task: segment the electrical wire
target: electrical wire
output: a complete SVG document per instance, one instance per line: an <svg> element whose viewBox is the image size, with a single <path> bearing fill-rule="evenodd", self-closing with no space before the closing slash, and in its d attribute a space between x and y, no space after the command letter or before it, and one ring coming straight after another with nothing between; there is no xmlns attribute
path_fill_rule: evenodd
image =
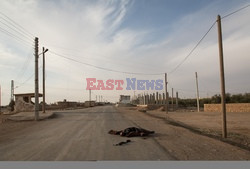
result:
<svg viewBox="0 0 250 169"><path fill-rule="evenodd" d="M6 18L0 17L3 19L7 22L9 23L24 33L32 38L36 37L35 36L29 32L29 31L19 24L10 18L6 15L4 13L0 12L1 15L5 17ZM9 21L6 21L7 18ZM13 23L10 23L11 22ZM16 25L18 26L15 26Z"/></svg>
<svg viewBox="0 0 250 169"><path fill-rule="evenodd" d="M69 60L82 64L89 66L94 67L98 69L114 72L127 74L144 75L162 75L165 73L159 73L151 74L141 73L129 72L121 71L105 68L98 66L93 65L88 63L82 62L54 52L52 51L48 51L51 53L58 56L63 58ZM0 13L2 15L5 17L4 19L2 16L1 18L11 25L17 29L22 32L23 33L21 33L2 22L0 21L2 23L16 32L24 36L25 33L25 37L29 36L31 38L35 37L34 35L29 32L24 28L20 25L7 16L1 12ZM215 24L217 22L215 21L210 27L208 30L202 37L194 47L182 61L168 74L170 74L176 71L190 56L196 49L201 43L211 30ZM23 42L29 45L31 43L10 32L0 27L0 31L14 38L19 41ZM226 15L221 18L222 19L226 18L236 13L249 7L250 5L250 4L247 5L237 10ZM15 87L15 89L23 85L29 81L34 75L33 73L32 76L31 76L18 86ZM7 21L5 18L9 19L11 22Z"/></svg>
<svg viewBox="0 0 250 169"><path fill-rule="evenodd" d="M17 85L14 89L18 88L22 86L28 82L33 76L34 78L35 73L34 73L30 76L23 82L19 85ZM39 71L42 67L42 66L41 64L38 69Z"/></svg>
<svg viewBox="0 0 250 169"><path fill-rule="evenodd" d="M29 46L29 47L34 45L29 42L21 38L16 35L15 35L8 31L0 27L0 31L13 38L18 41L22 43L22 44L25 43L25 45Z"/></svg>
<svg viewBox="0 0 250 169"><path fill-rule="evenodd" d="M241 8L240 7L237 11L236 9L235 11L228 14L220 18L223 19L232 15L236 13L249 7L250 5L250 4L249 4L245 6Z"/></svg>
<svg viewBox="0 0 250 169"><path fill-rule="evenodd" d="M94 58L84 57L82 56L80 57L88 60L94 60L100 62L107 62L111 64L114 64L128 68L129 67L135 67L131 65L135 65L133 64L134 63L139 65L136 65L142 67L145 69L147 66L147 70L154 71L157 69L152 69L148 63L148 65L144 64L142 65L140 61L140 63L138 62L133 61L133 63L130 62L126 60L127 61L122 60L122 62L119 58L119 61L121 62L113 61L113 59L108 58L103 55L98 54L100 53L95 54L102 57L101 59L99 58ZM68 48L58 47L58 49L66 49L71 51L71 52L70 56L73 57L78 57L82 52L75 50L77 49L72 49ZM72 52L76 52L77 54L78 55L73 55ZM124 62L130 63L131 64L124 64ZM65 53L64 53L63 55L69 55ZM49 46L51 45L46 45Z"/></svg>
<svg viewBox="0 0 250 169"><path fill-rule="evenodd" d="M128 72L122 71L111 69L106 68L98 66L93 65L88 63L82 62L72 58L56 53L50 50L48 51L53 54L68 60L79 63L80 64L82 64L92 67L103 70L108 71L119 73L129 74L138 75L162 75L165 73L156 73L150 74L142 73Z"/></svg>
<svg viewBox="0 0 250 169"><path fill-rule="evenodd" d="M0 20L0 22L1 24L6 26L7 27L20 35L21 35L26 38L30 40L35 38L32 38L19 31L16 29L15 29L7 24L3 22Z"/></svg>
<svg viewBox="0 0 250 169"><path fill-rule="evenodd" d="M23 82L19 85L14 88L15 89L20 87L27 83L34 75L34 73L30 76Z"/></svg>
<svg viewBox="0 0 250 169"><path fill-rule="evenodd" d="M31 52L33 51L33 48L29 49L32 50L32 51L31 51L27 54L22 66L21 68L20 66L20 71L18 71L18 73L16 77L13 79L17 79L15 80L21 79L26 72L30 64L32 59L32 55Z"/></svg>
<svg viewBox="0 0 250 169"><path fill-rule="evenodd" d="M189 57L195 50L200 44L211 30L216 23L218 21L215 21L208 30L202 37L194 47L182 61L171 71L168 73L170 74L176 71ZM232 15L236 13L249 7L250 5L250 4L247 5L239 9L234 11L235 12L232 12L220 18L223 19Z"/></svg>
<svg viewBox="0 0 250 169"><path fill-rule="evenodd" d="M198 42L186 56L173 70L168 73L171 74L177 70L190 56L201 43L211 30L216 23L216 20L210 27L207 31Z"/></svg>

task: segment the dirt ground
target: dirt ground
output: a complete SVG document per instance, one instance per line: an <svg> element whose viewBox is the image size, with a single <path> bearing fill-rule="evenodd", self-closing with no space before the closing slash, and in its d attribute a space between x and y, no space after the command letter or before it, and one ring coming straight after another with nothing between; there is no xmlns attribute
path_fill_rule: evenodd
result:
<svg viewBox="0 0 250 169"><path fill-rule="evenodd" d="M185 123L191 125L192 125L196 126L194 127L211 129L219 131L221 130L222 122L222 117L221 113L215 112L171 112L170 111L169 116L174 119ZM247 135L249 138L250 136L250 113L234 113L228 112L227 115L227 128L229 133L233 132L236 133Z"/></svg>
<svg viewBox="0 0 250 169"><path fill-rule="evenodd" d="M214 137L211 135L218 134L211 131L208 133L202 130L200 130L193 126L189 126L182 122L173 120L172 121L169 117L167 121L165 117L165 112L159 111L137 111L136 108L119 108L119 111L123 112L129 119L134 121L140 126L153 130L157 132L157 136L155 138L160 144L172 154L180 160L240 160L250 160L242 158L241 155L236 155L241 151L245 151L248 157L250 151L248 148L244 147L239 144L235 144L237 140L232 141L227 138L226 140L218 139L222 137ZM143 122L147 121L150 125ZM228 157L234 155L236 157ZM229 136L232 137L232 135Z"/></svg>
<svg viewBox="0 0 250 169"><path fill-rule="evenodd" d="M205 112L181 111L169 112L167 116L166 117L166 112L161 110L162 109L156 109L158 110L153 110L147 111L144 113L157 118L164 118L168 117L169 121L172 121L178 124L183 127L193 129L202 133L217 137L217 138L221 138L222 132L222 117L221 113L215 112ZM244 147L250 150L250 112L239 113L227 112L227 132L228 136L226 140L228 141L232 141L234 143L238 143L239 145Z"/></svg>
<svg viewBox="0 0 250 169"><path fill-rule="evenodd" d="M10 115L6 115L0 114L0 135L3 136L6 134L8 134L10 132L14 132L14 133L19 131L21 129L27 128L36 123L35 121L22 121L18 122L7 120L7 117Z"/></svg>
<svg viewBox="0 0 250 169"><path fill-rule="evenodd" d="M103 106L87 109L64 112L60 112L56 118L38 122L32 121L19 122L5 121L0 125L0 153L0 160L37 160L41 161L60 160L121 160L250 160L250 151L233 145L228 144L219 140L198 134L183 127L172 125L160 117L164 117L164 112L159 111L141 112L128 107L124 108L115 108L111 106ZM140 127L157 132L152 136L147 138L132 138L132 144L119 147L113 146L113 143L117 143L124 139L121 137L112 136L106 133L111 129L122 129L133 126ZM1 116L2 120L7 116Z"/></svg>

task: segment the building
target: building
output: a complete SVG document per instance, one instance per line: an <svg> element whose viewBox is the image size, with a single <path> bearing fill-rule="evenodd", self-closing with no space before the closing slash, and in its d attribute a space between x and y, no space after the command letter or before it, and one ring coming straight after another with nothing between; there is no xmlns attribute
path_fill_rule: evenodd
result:
<svg viewBox="0 0 250 169"><path fill-rule="evenodd" d="M58 107L63 108L67 108L72 107L70 108L75 107L77 107L77 102L67 101L65 98L64 101L60 101L58 103L57 101Z"/></svg>
<svg viewBox="0 0 250 169"><path fill-rule="evenodd" d="M87 107L94 107L96 104L96 102L94 101L85 101L84 106Z"/></svg>
<svg viewBox="0 0 250 169"><path fill-rule="evenodd" d="M128 95L120 95L119 103L125 104L129 104L130 102L130 96Z"/></svg>
<svg viewBox="0 0 250 169"><path fill-rule="evenodd" d="M15 112L27 112L34 111L35 109L35 105L32 101L32 98L36 97L34 93L25 93L23 94L14 94L15 98L15 109L14 107ZM40 94L39 93L39 97L41 97L44 95ZM40 110L40 107L39 108Z"/></svg>

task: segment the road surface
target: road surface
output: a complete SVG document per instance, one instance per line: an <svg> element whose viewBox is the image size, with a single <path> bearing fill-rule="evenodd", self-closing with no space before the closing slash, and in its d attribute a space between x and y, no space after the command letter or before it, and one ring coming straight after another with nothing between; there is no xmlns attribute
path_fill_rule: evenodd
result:
<svg viewBox="0 0 250 169"><path fill-rule="evenodd" d="M129 111L121 108L118 112L116 107L110 106L101 106L99 107L89 108L77 110L72 110L61 112L57 112L57 117L43 121L27 123L28 126L25 126L26 122L22 122L20 128L4 134L0 136L0 161L16 160L19 161L71 161L122 160L214 160L250 160L250 152L207 137L198 135L180 127L172 126L159 119L155 119L137 111ZM128 138L115 135L109 135L108 131L112 129L120 130L131 126L140 127L157 132L152 137L138 137ZM128 139L132 140L128 144L120 146L113 145Z"/></svg>

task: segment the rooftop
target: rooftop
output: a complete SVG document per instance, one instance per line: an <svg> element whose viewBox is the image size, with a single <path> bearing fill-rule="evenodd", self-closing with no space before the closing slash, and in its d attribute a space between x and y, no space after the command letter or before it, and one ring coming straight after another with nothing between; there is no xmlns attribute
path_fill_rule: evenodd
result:
<svg viewBox="0 0 250 169"><path fill-rule="evenodd" d="M35 93L21 93L19 94L13 94L16 96L23 96L26 97L24 96L28 97L26 96L35 97ZM40 92L38 96L41 97L43 96Z"/></svg>

